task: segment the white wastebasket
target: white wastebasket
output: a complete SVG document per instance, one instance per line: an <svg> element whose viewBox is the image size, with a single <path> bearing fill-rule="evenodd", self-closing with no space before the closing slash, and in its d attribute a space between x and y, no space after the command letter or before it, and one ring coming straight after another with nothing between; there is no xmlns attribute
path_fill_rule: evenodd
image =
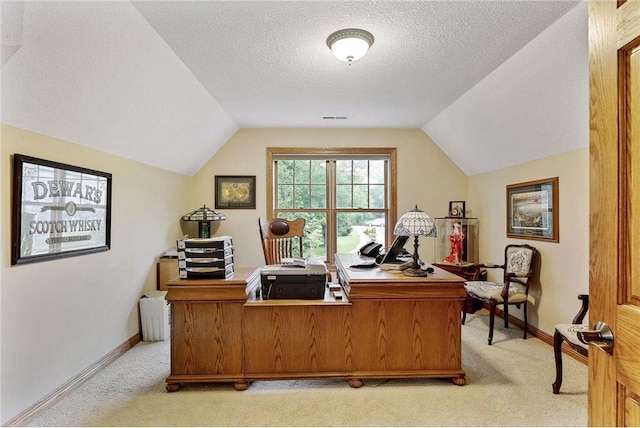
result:
<svg viewBox="0 0 640 428"><path fill-rule="evenodd" d="M170 332L169 313L170 307L165 298L167 291L150 292L145 294L145 297L141 298L139 303L143 341L161 341L169 339Z"/></svg>

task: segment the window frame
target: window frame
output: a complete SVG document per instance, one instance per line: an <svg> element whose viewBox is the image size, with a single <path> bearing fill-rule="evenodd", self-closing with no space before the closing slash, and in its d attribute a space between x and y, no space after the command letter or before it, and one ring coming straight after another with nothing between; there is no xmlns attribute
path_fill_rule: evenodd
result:
<svg viewBox="0 0 640 428"><path fill-rule="evenodd" d="M388 189L387 226L385 230L385 238L388 243L393 242L393 228L397 220L397 148L382 147L378 148L361 148L347 147L341 148L309 147L267 147L266 160L266 168L267 174L266 181L267 199L266 208L267 216L272 219L275 215L275 199L276 195L274 187L275 181L274 159L280 156L290 155L304 157L304 156L315 157L333 156L345 158L350 157L383 156L388 157L389 184L387 183ZM327 242L327 262L333 266L335 249L332 242ZM327 232L330 237L337 235L335 221L329 221ZM335 183L331 182L329 192L335 192Z"/></svg>

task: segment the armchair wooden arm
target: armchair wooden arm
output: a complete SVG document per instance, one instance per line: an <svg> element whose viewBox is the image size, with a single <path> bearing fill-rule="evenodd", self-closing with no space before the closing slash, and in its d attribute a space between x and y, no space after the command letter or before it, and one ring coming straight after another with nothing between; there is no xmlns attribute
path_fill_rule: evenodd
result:
<svg viewBox="0 0 640 428"><path fill-rule="evenodd" d="M582 305L579 311L574 318L572 322L572 324L582 324L584 318L588 311L589 301L589 295L587 294L582 294L578 295L578 299L580 299L582 303Z"/></svg>
<svg viewBox="0 0 640 428"><path fill-rule="evenodd" d="M499 268L504 269L505 266L492 263L483 263L485 264L481 264L477 265L478 267L483 268Z"/></svg>
<svg viewBox="0 0 640 428"><path fill-rule="evenodd" d="M528 272L524 273L514 273L512 272L504 274L505 281L504 286L502 290L501 295L505 303L508 304L509 289L512 282L517 283L526 287L529 280L533 273L533 270L529 270ZM520 308L520 304L516 304L516 307Z"/></svg>

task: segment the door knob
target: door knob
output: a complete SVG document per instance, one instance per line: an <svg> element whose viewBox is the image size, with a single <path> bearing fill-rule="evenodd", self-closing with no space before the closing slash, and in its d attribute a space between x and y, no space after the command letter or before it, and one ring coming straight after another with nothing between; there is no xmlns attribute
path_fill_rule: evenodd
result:
<svg viewBox="0 0 640 428"><path fill-rule="evenodd" d="M612 332L606 323L599 321L595 323L594 330L585 330L577 332L578 339L585 344L592 344L611 355L613 352L614 337Z"/></svg>

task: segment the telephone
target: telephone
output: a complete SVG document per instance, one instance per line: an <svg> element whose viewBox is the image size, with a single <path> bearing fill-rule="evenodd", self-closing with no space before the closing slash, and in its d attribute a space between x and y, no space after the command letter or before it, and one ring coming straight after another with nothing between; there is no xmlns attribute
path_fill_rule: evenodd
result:
<svg viewBox="0 0 640 428"><path fill-rule="evenodd" d="M382 247L382 244L373 241L363 246L359 249L359 254L363 256L370 257L375 257L379 255Z"/></svg>

